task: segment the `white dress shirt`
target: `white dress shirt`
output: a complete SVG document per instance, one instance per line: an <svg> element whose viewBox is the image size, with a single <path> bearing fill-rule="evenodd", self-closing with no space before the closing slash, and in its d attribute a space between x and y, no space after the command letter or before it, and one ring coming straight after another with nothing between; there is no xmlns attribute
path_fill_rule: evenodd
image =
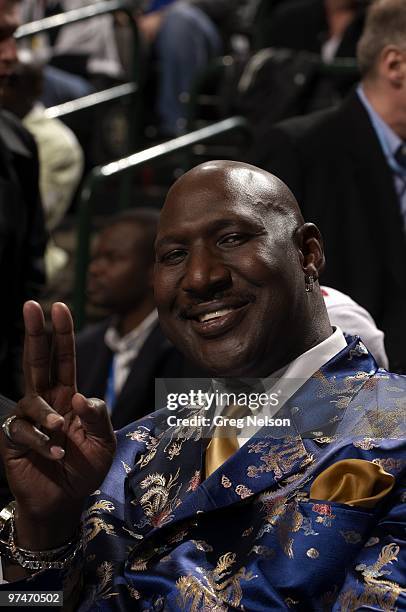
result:
<svg viewBox="0 0 406 612"><path fill-rule="evenodd" d="M120 393L126 381L130 371L132 363L140 353L142 347L158 320L158 315L155 308L137 327L124 336L120 336L114 323L106 330L104 339L107 346L114 354L111 375L113 380L108 382L107 391L109 391L109 384L113 383L114 392L115 398ZM111 399L107 395L105 399L107 404L112 404ZM110 411L111 406L107 405Z"/></svg>
<svg viewBox="0 0 406 612"><path fill-rule="evenodd" d="M375 110L369 101L361 84L357 89L357 93L361 102L366 110L379 141L387 162L393 173L394 186L400 203L400 209L403 219L405 232L406 230L406 171L404 167L399 165L395 157L397 150L404 144L402 140L382 118Z"/></svg>

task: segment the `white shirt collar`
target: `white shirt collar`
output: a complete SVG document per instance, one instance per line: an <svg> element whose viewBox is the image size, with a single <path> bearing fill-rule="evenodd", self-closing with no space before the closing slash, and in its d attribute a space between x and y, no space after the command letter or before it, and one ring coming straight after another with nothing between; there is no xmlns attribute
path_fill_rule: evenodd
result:
<svg viewBox="0 0 406 612"><path fill-rule="evenodd" d="M157 310L155 308L138 326L122 337L119 334L115 325L115 324L109 326L105 333L105 344L115 353L122 353L133 350L136 347L141 347L151 330L158 320Z"/></svg>
<svg viewBox="0 0 406 612"><path fill-rule="evenodd" d="M289 394L289 398L297 390L318 370L326 363L347 346L343 333L339 327L335 326L331 335L326 339L299 356L289 363L262 380L260 387L267 390L272 389L277 383L279 388L283 381L289 381L289 389L294 386L295 390ZM227 390L223 380L215 378L214 383L217 388Z"/></svg>
<svg viewBox="0 0 406 612"><path fill-rule="evenodd" d="M373 107L368 98L361 84L357 87L357 93L370 118L372 124L378 137L386 157L390 161L394 160L394 156L399 148L403 143L403 141L382 118Z"/></svg>
<svg viewBox="0 0 406 612"><path fill-rule="evenodd" d="M273 374L264 381L266 389L268 386L267 381L271 381L274 379L300 379L304 382L307 380L326 363L342 350L348 346L342 331L339 327L335 327L333 333L326 339L317 345L313 347Z"/></svg>

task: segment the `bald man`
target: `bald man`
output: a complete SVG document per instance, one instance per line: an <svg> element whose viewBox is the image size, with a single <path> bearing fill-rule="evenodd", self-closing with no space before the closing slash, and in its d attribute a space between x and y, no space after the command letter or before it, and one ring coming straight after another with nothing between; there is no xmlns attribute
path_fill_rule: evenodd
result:
<svg viewBox="0 0 406 612"><path fill-rule="evenodd" d="M304 223L296 201L286 186L272 175L246 164L219 161L204 163L183 176L169 191L161 216L156 246L155 293L162 328L183 353L214 377L191 385L187 394L168 393L162 409L113 435L103 402L76 394L72 322L66 306L55 303L52 313L54 332L54 378L49 377L49 357L41 308L31 301L24 308L27 335L25 367L27 394L3 426L1 452L16 501L14 509L3 511L2 553L5 579L18 582L3 589L64 590L65 604L76 610L284 610L352 610L364 607L391 610L402 605L405 564L401 478L404 473L405 439L401 425L404 412L405 378L381 371L358 337L346 341L339 328L331 329L317 279L325 262L320 235L314 224Z"/></svg>

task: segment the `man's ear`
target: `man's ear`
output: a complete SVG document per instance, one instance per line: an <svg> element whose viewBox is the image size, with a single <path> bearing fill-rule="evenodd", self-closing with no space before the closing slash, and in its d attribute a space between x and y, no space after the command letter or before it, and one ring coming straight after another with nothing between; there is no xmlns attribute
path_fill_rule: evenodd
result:
<svg viewBox="0 0 406 612"><path fill-rule="evenodd" d="M394 87L398 88L402 86L406 77L406 61L405 52L393 45L387 45L382 51L380 57L380 69L381 73Z"/></svg>
<svg viewBox="0 0 406 612"><path fill-rule="evenodd" d="M325 260L323 242L320 232L314 223L306 223L297 229L295 236L299 250L299 256L302 268L306 276L312 276L314 280L317 280L324 269L325 265Z"/></svg>

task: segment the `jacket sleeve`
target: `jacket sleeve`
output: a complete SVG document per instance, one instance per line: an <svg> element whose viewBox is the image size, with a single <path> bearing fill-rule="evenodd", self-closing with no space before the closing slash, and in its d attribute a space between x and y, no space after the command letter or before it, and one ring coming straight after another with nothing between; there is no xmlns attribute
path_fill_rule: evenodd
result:
<svg viewBox="0 0 406 612"><path fill-rule="evenodd" d="M25 158L19 155L15 162L15 172L21 188L27 217L24 245L25 249L23 256L23 263L21 285L21 297L22 301L38 296L45 280L44 254L48 236L45 226L45 220L39 185L39 161L37 147L33 136L11 114L7 113L7 118L10 128L14 131L15 135L29 151L30 157Z"/></svg>
<svg viewBox="0 0 406 612"><path fill-rule="evenodd" d="M25 300L37 298L45 281L44 262L44 252L47 238L38 182L39 168L36 146L32 137L12 114L2 110L0 114L0 148L2 187L0 197L2 201L2 254L0 258L2 279L7 286L7 298L2 305L2 330L0 334L2 345L2 362L1 366L2 391L14 398L20 397L20 374L23 325L22 324L22 305Z"/></svg>

